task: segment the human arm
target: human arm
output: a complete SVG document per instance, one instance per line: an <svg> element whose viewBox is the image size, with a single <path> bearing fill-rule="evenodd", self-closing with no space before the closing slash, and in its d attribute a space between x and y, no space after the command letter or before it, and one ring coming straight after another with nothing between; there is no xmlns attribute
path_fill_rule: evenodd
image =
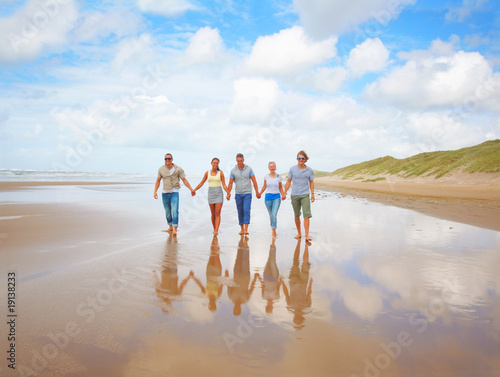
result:
<svg viewBox="0 0 500 377"><path fill-rule="evenodd" d="M314 182L315 181L311 180L309 182L311 194L311 202L314 202L315 201L314 190Z"/></svg>
<svg viewBox="0 0 500 377"><path fill-rule="evenodd" d="M221 184L224 190L230 198L230 190L226 185L225 181L225 177L222 171L220 172Z"/></svg>
<svg viewBox="0 0 500 377"><path fill-rule="evenodd" d="M196 191L202 187L206 181L208 177L208 170L204 175L201 181L200 182L193 191Z"/></svg>
<svg viewBox="0 0 500 377"><path fill-rule="evenodd" d="M285 183L284 196L286 200L286 195L288 190L289 190L291 183L292 179L290 178L288 178L286 184Z"/></svg>
<svg viewBox="0 0 500 377"><path fill-rule="evenodd" d="M267 183L265 179L264 178L264 183L261 190L259 195L261 196L263 194L267 187Z"/></svg>
<svg viewBox="0 0 500 377"><path fill-rule="evenodd" d="M155 185L154 192L154 199L158 199L157 190L159 189L161 181L161 178L157 178Z"/></svg>
<svg viewBox="0 0 500 377"><path fill-rule="evenodd" d="M259 192L257 182L254 174L253 176L252 174L251 178L256 194L257 199L260 199L261 196Z"/></svg>
<svg viewBox="0 0 500 377"><path fill-rule="evenodd" d="M179 287L179 288L178 292L180 296L181 295L184 288L191 277L194 276L191 271L188 277L185 278L181 283Z"/></svg>
<svg viewBox="0 0 500 377"><path fill-rule="evenodd" d="M191 277L199 287L201 290L204 295L206 293L205 288L202 284L200 280L195 276L193 271L191 271L189 277Z"/></svg>
<svg viewBox="0 0 500 377"><path fill-rule="evenodd" d="M192 195L195 195L195 191L192 188L190 184L186 178L181 178L185 186L191 191Z"/></svg>
<svg viewBox="0 0 500 377"><path fill-rule="evenodd" d="M282 182L279 182L279 191L281 195L281 199L284 200L286 199L286 196L284 192Z"/></svg>
<svg viewBox="0 0 500 377"><path fill-rule="evenodd" d="M228 188L227 200L230 200L230 195L232 188L234 180L234 178L230 178L229 183L227 188Z"/></svg>
<svg viewBox="0 0 500 377"><path fill-rule="evenodd" d="M254 276L254 278L252 282L250 287L249 294L250 295L252 294L255 287L255 285L257 278L260 276L257 272Z"/></svg>

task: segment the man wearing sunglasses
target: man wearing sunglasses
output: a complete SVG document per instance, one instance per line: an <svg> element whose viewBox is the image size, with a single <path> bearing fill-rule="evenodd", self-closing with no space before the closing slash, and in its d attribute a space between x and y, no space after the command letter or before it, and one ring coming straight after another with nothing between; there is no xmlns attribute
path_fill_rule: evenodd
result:
<svg viewBox="0 0 500 377"><path fill-rule="evenodd" d="M314 192L314 174L313 169L305 165L309 158L304 150L297 153L298 164L290 168L284 190L285 196L283 200L286 198L286 194L292 183L293 183L292 187L291 200L295 218L295 222L298 233L296 239L301 239L301 220L300 222L301 208L303 212L304 225L306 241L311 241L309 234L310 217L312 217L311 208L311 203L315 201Z"/></svg>
<svg viewBox="0 0 500 377"><path fill-rule="evenodd" d="M173 154L167 153L164 159L166 163L159 168L154 191L154 198L158 199L157 191L160 185L161 180L163 179L163 186L162 199L167 221L169 227L165 232L172 232L173 237L177 235L177 231L179 218L179 201L180 179L191 192L193 197L195 193L185 176L183 169L173 163Z"/></svg>

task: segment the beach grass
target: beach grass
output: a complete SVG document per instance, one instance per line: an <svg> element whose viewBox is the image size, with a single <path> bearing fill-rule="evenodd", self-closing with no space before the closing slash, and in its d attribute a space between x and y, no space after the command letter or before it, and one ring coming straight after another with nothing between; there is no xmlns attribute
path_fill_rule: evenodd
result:
<svg viewBox="0 0 500 377"><path fill-rule="evenodd" d="M487 173L500 173L500 139L487 141L478 145L449 151L426 152L400 160L390 156L383 157L338 169L328 175L340 176L345 179L349 179L361 175L377 176L378 175L395 175L406 178L413 176L423 176L439 178L444 176L453 172L461 172L474 173L478 172ZM382 177L377 177L376 180L381 180ZM363 182L374 181L367 179Z"/></svg>

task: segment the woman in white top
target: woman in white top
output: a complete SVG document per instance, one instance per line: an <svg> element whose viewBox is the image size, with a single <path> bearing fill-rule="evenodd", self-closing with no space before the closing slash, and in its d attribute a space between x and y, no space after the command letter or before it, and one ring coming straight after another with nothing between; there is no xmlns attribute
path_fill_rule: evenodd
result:
<svg viewBox="0 0 500 377"><path fill-rule="evenodd" d="M202 187L208 178L209 187L208 192L208 201L211 212L211 219L214 230L213 234L217 236L221 220L221 210L223 203L223 194L222 189L223 187L229 198L230 192L226 185L223 172L219 168L219 158L213 158L211 163L212 169L204 174L203 178L196 188L193 191L195 192Z"/></svg>
<svg viewBox="0 0 500 377"><path fill-rule="evenodd" d="M272 237L276 239L277 218L277 214L282 200L286 199L285 198L282 185L282 179L280 175L276 173L276 166L275 162L269 162L268 166L270 173L265 176L263 186L260 195L265 192L265 203L269 213L272 231Z"/></svg>

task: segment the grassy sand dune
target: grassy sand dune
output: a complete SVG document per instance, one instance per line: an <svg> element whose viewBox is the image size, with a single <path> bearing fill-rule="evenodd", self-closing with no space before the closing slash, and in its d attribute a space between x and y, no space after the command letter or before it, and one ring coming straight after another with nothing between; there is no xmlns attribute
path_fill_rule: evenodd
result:
<svg viewBox="0 0 500 377"><path fill-rule="evenodd" d="M500 139L488 141L475 146L449 151L426 152L403 159L397 159L391 156L387 156L337 169L328 175L341 177L343 179L354 179L363 180L370 182L386 179L388 175L402 178L417 177L429 177L440 178L458 173L500 173ZM364 179L364 176L370 177L370 179Z"/></svg>

